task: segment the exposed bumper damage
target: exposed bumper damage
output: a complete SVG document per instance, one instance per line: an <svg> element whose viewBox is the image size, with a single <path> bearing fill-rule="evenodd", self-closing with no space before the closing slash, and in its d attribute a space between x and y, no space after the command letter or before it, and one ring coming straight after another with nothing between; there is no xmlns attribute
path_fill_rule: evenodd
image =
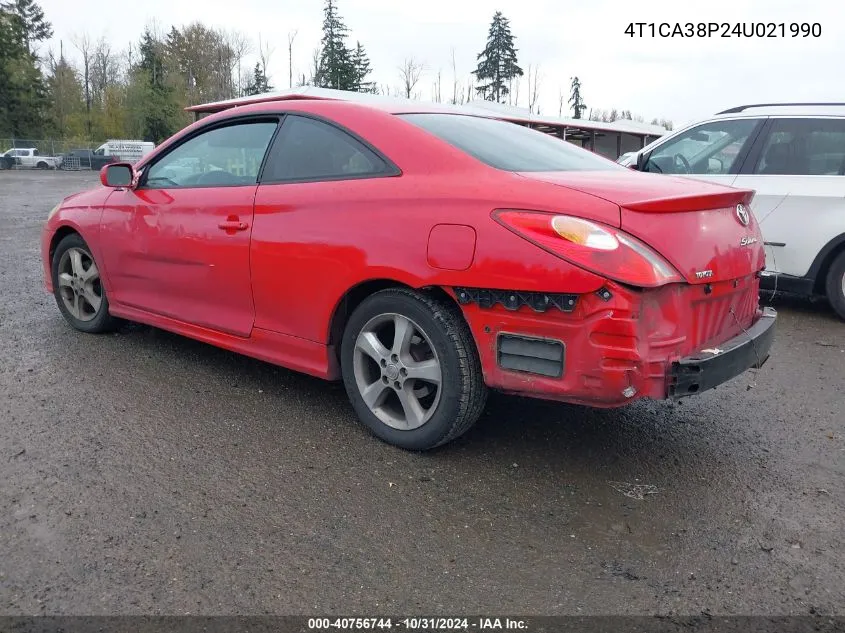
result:
<svg viewBox="0 0 845 633"><path fill-rule="evenodd" d="M653 289L635 289L609 282L592 293L578 295L571 306L568 295L554 294L548 304L533 293L510 305L505 301L478 301L487 297L461 288L453 289L478 345L486 385L503 391L528 396L603 407L620 406L640 398L663 399L688 395L712 388L766 361L773 339L776 316L772 309L759 309L759 280L754 274L743 278L709 284L673 284ZM507 291L496 291L495 298L508 299Z"/></svg>

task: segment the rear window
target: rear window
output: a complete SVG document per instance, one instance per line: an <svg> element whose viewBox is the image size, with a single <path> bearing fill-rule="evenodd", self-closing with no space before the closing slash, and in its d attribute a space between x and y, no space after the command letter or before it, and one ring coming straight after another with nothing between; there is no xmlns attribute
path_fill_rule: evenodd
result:
<svg viewBox="0 0 845 633"><path fill-rule="evenodd" d="M406 120L420 127L488 165L501 170L531 172L554 171L575 171L625 169L612 162L562 140L517 124L494 119L462 115L431 113L398 115Z"/></svg>

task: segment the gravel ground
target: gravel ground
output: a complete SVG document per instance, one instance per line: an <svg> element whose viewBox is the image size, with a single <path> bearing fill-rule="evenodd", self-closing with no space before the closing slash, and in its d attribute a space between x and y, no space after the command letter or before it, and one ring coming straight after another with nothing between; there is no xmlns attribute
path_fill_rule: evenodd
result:
<svg viewBox="0 0 845 633"><path fill-rule="evenodd" d="M95 173L0 172L0 270L9 287L0 307L0 613L11 614L515 613L532 614L842 614L845 610L845 327L825 304L777 297L780 318L773 356L763 369L682 403L642 402L621 410L603 411L495 395L478 425L462 439L431 454L409 454L380 443L355 422L341 385L323 382L144 326L128 325L115 335L91 336L70 330L42 286L38 241L43 219L60 197L96 183Z"/></svg>

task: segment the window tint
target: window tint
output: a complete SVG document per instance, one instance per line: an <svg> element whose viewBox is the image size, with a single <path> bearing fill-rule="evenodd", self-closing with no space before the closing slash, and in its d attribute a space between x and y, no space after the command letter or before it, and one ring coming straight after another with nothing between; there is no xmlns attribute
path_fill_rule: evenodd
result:
<svg viewBox="0 0 845 633"><path fill-rule="evenodd" d="M273 122L249 122L212 129L186 141L168 153L149 168L145 180L145 188L164 188L206 186L229 186L255 184L262 161L277 124Z"/></svg>
<svg viewBox="0 0 845 633"><path fill-rule="evenodd" d="M261 182L273 182L297 180L314 180L350 178L390 173L388 165L373 152L347 133L330 124L306 117L287 115L284 120L281 129L272 149Z"/></svg>
<svg viewBox="0 0 845 633"><path fill-rule="evenodd" d="M607 170L621 168L612 162L562 140L517 124L494 119L462 115L428 113L399 115L406 120L420 127L492 167L508 171L552 171Z"/></svg>
<svg viewBox="0 0 845 633"><path fill-rule="evenodd" d="M756 174L801 175L845 175L845 119L820 119L773 119L771 129L762 151L760 159L755 168Z"/></svg>
<svg viewBox="0 0 845 633"><path fill-rule="evenodd" d="M710 122L695 127L656 147L650 155L644 171L672 174L729 174L735 166L736 160L759 123L759 119L742 119Z"/></svg>

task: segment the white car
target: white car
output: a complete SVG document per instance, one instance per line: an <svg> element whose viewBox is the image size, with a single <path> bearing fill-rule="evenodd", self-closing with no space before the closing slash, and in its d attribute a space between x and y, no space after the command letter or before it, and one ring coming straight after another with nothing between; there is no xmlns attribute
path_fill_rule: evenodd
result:
<svg viewBox="0 0 845 633"><path fill-rule="evenodd" d="M845 104L763 104L732 108L657 140L633 155L621 157L619 163L638 170L691 177L757 191L751 207L761 226L767 253L766 269L761 280L763 288L807 294L825 295L839 316L845 319Z"/></svg>

